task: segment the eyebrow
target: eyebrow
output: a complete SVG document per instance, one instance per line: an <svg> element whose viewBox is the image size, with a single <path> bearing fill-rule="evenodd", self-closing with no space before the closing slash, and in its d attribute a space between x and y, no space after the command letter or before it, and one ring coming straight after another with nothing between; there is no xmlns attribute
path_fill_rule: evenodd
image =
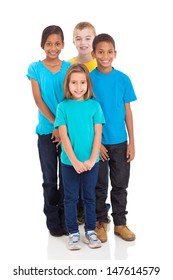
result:
<svg viewBox="0 0 173 280"><path fill-rule="evenodd" d="M78 79L72 79L69 81L78 81ZM81 79L83 80L79 80L82 81L87 81L87 79Z"/></svg>
<svg viewBox="0 0 173 280"><path fill-rule="evenodd" d="M45 42L52 43L58 43L62 41L60 39L54 42L50 40L48 40Z"/></svg>
<svg viewBox="0 0 173 280"><path fill-rule="evenodd" d="M105 51L105 49L103 48L97 48L97 50ZM111 51L115 49L113 48L111 48L106 51Z"/></svg>
<svg viewBox="0 0 173 280"><path fill-rule="evenodd" d="M87 35L85 36L84 37L87 38L85 37L90 38L93 36L89 35ZM75 39L80 38L83 36L75 36Z"/></svg>

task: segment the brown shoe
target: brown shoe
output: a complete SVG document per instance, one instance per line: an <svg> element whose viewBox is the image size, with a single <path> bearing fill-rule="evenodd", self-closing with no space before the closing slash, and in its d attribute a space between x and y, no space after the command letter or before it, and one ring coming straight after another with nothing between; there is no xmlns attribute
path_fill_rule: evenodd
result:
<svg viewBox="0 0 173 280"><path fill-rule="evenodd" d="M102 222L98 221L96 223L96 227L95 232L97 233L97 237L99 238L102 243L107 241L107 223Z"/></svg>
<svg viewBox="0 0 173 280"><path fill-rule="evenodd" d="M135 240L136 237L134 233L131 231L129 229L126 225L122 225L118 226L114 226L114 232L115 234L120 236L123 239L127 241L131 241Z"/></svg>

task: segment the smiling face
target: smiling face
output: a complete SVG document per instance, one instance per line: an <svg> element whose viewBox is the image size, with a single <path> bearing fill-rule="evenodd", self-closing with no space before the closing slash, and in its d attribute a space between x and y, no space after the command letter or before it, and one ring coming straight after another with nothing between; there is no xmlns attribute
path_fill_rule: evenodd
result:
<svg viewBox="0 0 173 280"><path fill-rule="evenodd" d="M112 71L112 66L113 60L114 60L116 56L116 52L112 43L110 42L102 41L104 42L99 42L96 46L95 52L93 52L93 56L96 58L98 67L97 65L98 70L99 70L104 73L108 73Z"/></svg>
<svg viewBox="0 0 173 280"><path fill-rule="evenodd" d="M92 43L95 36L95 35L92 29L88 28L85 28L81 30L77 29L75 29L73 36L73 41L80 55L81 54L86 54L91 53L92 49Z"/></svg>
<svg viewBox="0 0 173 280"><path fill-rule="evenodd" d="M62 42L62 38L60 34L52 34L50 35L49 35L44 45L44 50L48 59L56 59L58 58L60 53L61 53L61 51L64 47L64 43Z"/></svg>
<svg viewBox="0 0 173 280"><path fill-rule="evenodd" d="M72 73L70 77L69 84L69 90L73 98L73 99L78 100L84 100L84 96L87 91L87 83L86 74L82 72L75 72L77 73Z"/></svg>

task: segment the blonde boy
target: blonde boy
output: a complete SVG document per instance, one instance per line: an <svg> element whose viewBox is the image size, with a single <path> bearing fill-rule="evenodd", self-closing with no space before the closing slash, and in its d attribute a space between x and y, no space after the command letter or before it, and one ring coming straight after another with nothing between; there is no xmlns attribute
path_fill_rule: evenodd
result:
<svg viewBox="0 0 173 280"><path fill-rule="evenodd" d="M96 31L94 27L91 23L87 22L79 22L75 27L73 33L73 42L78 52L77 56L67 60L73 63L81 63L85 65L88 68L89 72L96 68L97 64L96 59L93 58L92 53L92 44L93 40L96 35Z"/></svg>

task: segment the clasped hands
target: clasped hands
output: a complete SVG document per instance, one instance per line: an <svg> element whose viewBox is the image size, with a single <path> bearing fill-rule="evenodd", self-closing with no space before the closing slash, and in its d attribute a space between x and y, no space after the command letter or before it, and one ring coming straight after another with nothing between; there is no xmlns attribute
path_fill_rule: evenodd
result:
<svg viewBox="0 0 173 280"><path fill-rule="evenodd" d="M90 171L94 165L95 163L96 162L90 159L84 162L82 162L78 160L75 161L75 163L73 163L73 166L76 171L78 174L82 173L86 171Z"/></svg>

